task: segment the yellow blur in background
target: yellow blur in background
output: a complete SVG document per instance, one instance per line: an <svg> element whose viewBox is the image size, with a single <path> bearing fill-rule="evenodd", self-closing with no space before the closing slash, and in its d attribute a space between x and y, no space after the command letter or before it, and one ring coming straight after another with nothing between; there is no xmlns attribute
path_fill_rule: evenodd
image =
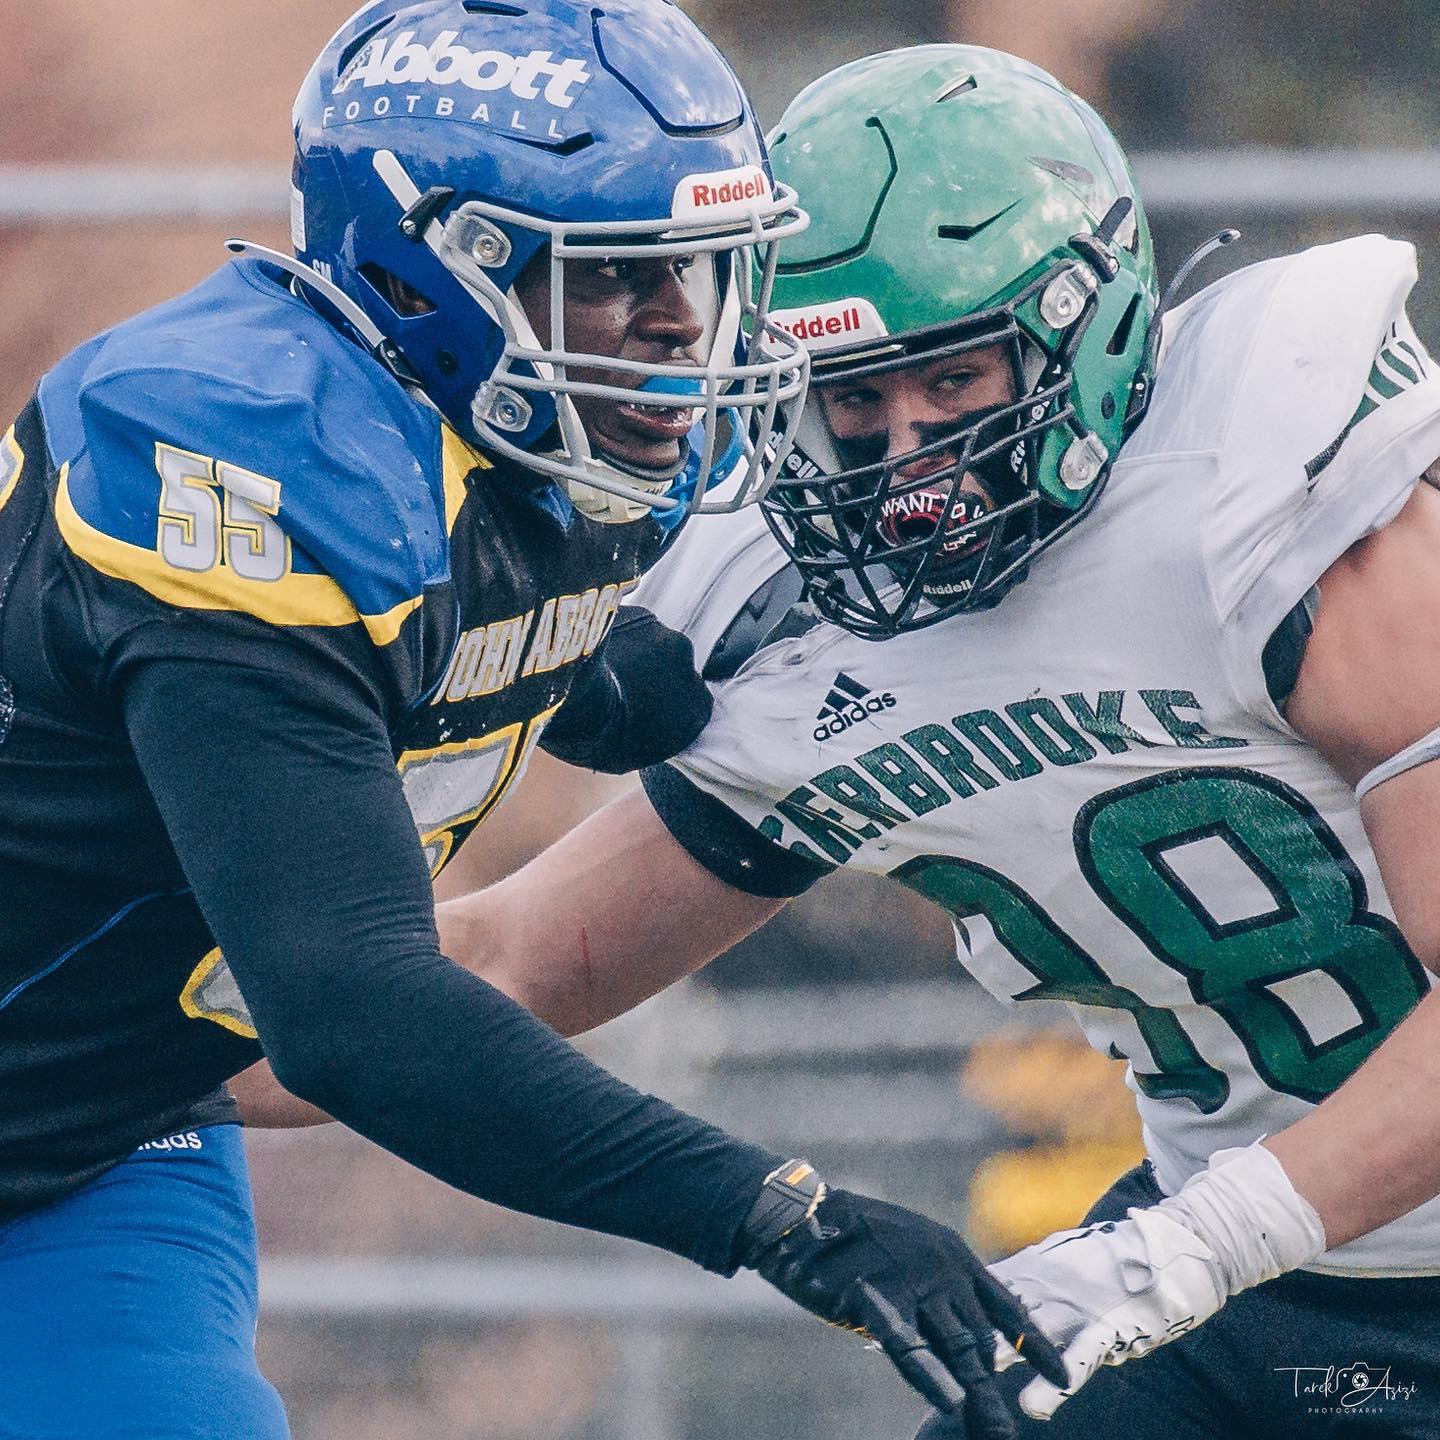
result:
<svg viewBox="0 0 1440 1440"><path fill-rule="evenodd" d="M1138 1115L1123 1078L1125 1065L1092 1051L1079 1035L1059 1029L1024 1036L1004 1029L973 1046L962 1072L962 1087L1032 1142L1018 1148L1003 1148L977 1166L969 1191L969 1232L973 1243L984 1253L1002 1256L1079 1222L1094 1201L1123 1173L1144 1158Z"/></svg>

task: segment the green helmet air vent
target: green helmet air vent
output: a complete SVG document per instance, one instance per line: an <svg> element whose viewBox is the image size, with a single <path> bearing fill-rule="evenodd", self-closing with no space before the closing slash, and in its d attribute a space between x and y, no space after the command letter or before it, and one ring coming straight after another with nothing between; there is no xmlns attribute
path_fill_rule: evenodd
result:
<svg viewBox="0 0 1440 1440"><path fill-rule="evenodd" d="M951 85L938 96L935 103L940 104L961 94L976 90L978 82L972 74Z"/></svg>
<svg viewBox="0 0 1440 1440"><path fill-rule="evenodd" d="M1015 208L1020 201L1016 200L989 217L973 225L953 224L942 224L937 227L937 233L940 238L967 241L973 238Z"/></svg>
<svg viewBox="0 0 1440 1440"><path fill-rule="evenodd" d="M1123 314L1119 323L1107 343L1106 350L1110 356L1119 356L1125 353L1129 343L1131 330L1139 308L1140 297L1138 294L1132 297Z"/></svg>
<svg viewBox="0 0 1440 1440"><path fill-rule="evenodd" d="M1059 159L1037 156L1029 156L1031 163L1062 180L1073 187L1087 191L1093 190L1096 182L1094 174L1081 165Z"/></svg>
<svg viewBox="0 0 1440 1440"><path fill-rule="evenodd" d="M834 191L828 225L818 230L817 235L831 235L848 230L853 234L855 222L865 213L863 227L855 240L842 248L777 264L777 274L788 276L802 275L829 268L864 255L870 246L882 211L898 172L895 149L879 118L872 115L864 121L860 136L874 149L872 137L877 135L883 147L883 178L868 213L851 208L847 215L846 197L850 197L850 204L863 199L869 187L853 186ZM872 186L879 171L879 153L867 157L864 168L869 172L866 178ZM788 245L788 254L804 251L806 237L802 235ZM800 148L801 132L794 132L788 137L792 153Z"/></svg>

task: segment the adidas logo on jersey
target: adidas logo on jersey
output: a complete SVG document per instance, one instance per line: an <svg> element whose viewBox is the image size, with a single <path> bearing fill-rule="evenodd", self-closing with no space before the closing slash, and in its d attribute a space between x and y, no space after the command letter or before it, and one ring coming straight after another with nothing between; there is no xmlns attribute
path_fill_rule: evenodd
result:
<svg viewBox="0 0 1440 1440"><path fill-rule="evenodd" d="M403 30L389 40L379 39L366 46L344 71L331 93L337 97L358 83L368 88L384 85L462 85L474 91L489 92L507 89L519 99L532 100L542 95L547 103L565 110L573 106L577 90L592 78L583 59L567 58L555 60L550 50L533 50L521 58L499 50L473 50L457 42L458 30L444 30L430 44L415 43L415 30Z"/></svg>
<svg viewBox="0 0 1440 1440"><path fill-rule="evenodd" d="M821 742L839 735L868 716L896 706L896 697L889 691L877 693L842 671L837 673L824 703L816 716L817 723L813 733L814 738Z"/></svg>

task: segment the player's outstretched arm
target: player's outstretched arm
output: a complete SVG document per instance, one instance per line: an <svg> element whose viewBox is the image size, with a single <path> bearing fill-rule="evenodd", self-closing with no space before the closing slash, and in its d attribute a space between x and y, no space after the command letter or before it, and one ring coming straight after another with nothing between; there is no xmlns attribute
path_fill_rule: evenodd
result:
<svg viewBox="0 0 1440 1440"><path fill-rule="evenodd" d="M187 626L158 631L155 655L127 662L121 687L126 724L143 774L214 937L222 947L279 1080L290 1090L414 1165L472 1194L529 1214L652 1243L724 1275L749 1265L815 1315L874 1336L906 1379L944 1411L968 1406L981 1434L1000 1440L1014 1429L988 1374L991 1329L1018 1337L1027 1321L1012 1297L990 1281L958 1236L920 1215L848 1192L800 1188L800 1168L633 1089L593 1065L515 1001L447 960L438 949L429 880L380 716L351 673L323 674L323 657L270 666L257 648L209 651L204 659L175 658ZM1060 1364L1040 1341L1039 1358Z"/></svg>
<svg viewBox="0 0 1440 1440"><path fill-rule="evenodd" d="M261 664L251 651L228 661L160 658L131 667L122 690L126 721L139 763L194 892L246 1001L276 1075L285 1087L415 1164L463 1189L518 1209L662 1244L711 1267L733 1263L723 1253L776 1157L737 1141L611 1079L510 999L445 959L438 948L429 879L380 716L353 678L308 652L299 666Z"/></svg>
<svg viewBox="0 0 1440 1440"><path fill-rule="evenodd" d="M563 1035L578 1035L624 1012L704 965L770 918L785 901L747 894L730 886L695 861L660 820L645 793L637 787L601 809L516 873L489 888L437 905L435 914L441 952L528 1008ZM229 1083L248 1126L288 1128L325 1123L331 1116L285 1091L264 1060Z"/></svg>
<svg viewBox="0 0 1440 1440"><path fill-rule="evenodd" d="M580 1034L624 1012L696 970L760 926L781 908L785 900L743 893L710 873L677 842L639 788L610 802L514 874L484 890L438 905L435 913L444 951L467 969L486 978L566 1035Z"/></svg>
<svg viewBox="0 0 1440 1440"><path fill-rule="evenodd" d="M992 1267L1028 1304L1039 1326L1064 1349L1071 1374L1065 1390L1037 1378L1020 1395L1027 1413L1047 1417L1101 1365L1122 1363L1196 1327L1235 1294L1397 1218L1440 1193L1440 994L1431 993L1344 1084L1296 1124L1245 1149L1221 1152L1176 1195L1117 1222L1053 1236ZM1430 763L1423 739L1440 727L1440 493L1421 484L1394 522L1354 546L1321 577L1321 605L1285 718L1364 794L1360 810L1401 929L1421 964L1440 973L1440 900L1433 879L1440 867L1440 765ZM1398 769L1386 762L1423 742ZM1389 777L1366 787L1368 773Z"/></svg>

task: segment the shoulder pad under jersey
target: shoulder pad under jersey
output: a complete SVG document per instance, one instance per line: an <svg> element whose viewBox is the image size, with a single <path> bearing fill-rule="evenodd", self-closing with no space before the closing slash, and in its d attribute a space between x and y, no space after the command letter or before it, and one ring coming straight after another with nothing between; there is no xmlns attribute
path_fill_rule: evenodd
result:
<svg viewBox="0 0 1440 1440"><path fill-rule="evenodd" d="M481 461L375 362L253 261L232 263L189 293L126 322L75 352L42 381L40 401L54 460L61 471L55 513L66 544L95 569L140 586L157 599L182 608L240 611L283 626L362 624L378 645L391 641L429 587L449 580L448 530L464 494L463 475Z"/></svg>
<svg viewBox="0 0 1440 1440"><path fill-rule="evenodd" d="M1184 528L1197 537L1231 672L1242 695L1267 708L1261 655L1275 630L1343 551L1393 518L1425 468L1440 455L1440 371L1416 336L1405 314L1405 302L1417 276L1412 245L1371 234L1251 266L1213 285L1166 318L1167 337L1150 414L1122 453L1121 461L1205 457L1206 480L1185 504Z"/></svg>
<svg viewBox="0 0 1440 1440"><path fill-rule="evenodd" d="M687 523L674 543L646 575L631 597L631 602L649 609L670 627L686 634L694 646L697 659L707 679L727 679L756 651L799 594L799 580L755 505L736 512L699 517Z"/></svg>

